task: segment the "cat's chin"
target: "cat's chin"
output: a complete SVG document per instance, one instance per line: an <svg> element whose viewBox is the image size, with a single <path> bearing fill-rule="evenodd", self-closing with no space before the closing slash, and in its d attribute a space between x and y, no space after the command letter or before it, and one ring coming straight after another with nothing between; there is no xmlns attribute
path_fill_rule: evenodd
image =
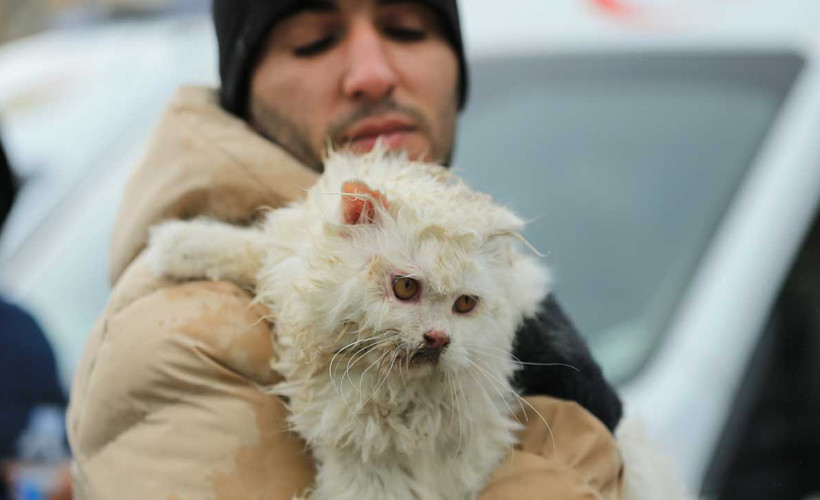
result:
<svg viewBox="0 0 820 500"><path fill-rule="evenodd" d="M436 350L420 349L411 354L405 355L398 358L395 366L399 367L402 377L413 379L424 378L443 371L442 354L442 350Z"/></svg>
<svg viewBox="0 0 820 500"><path fill-rule="evenodd" d="M427 363L419 364L409 367L402 375L404 379L413 380L428 379L434 375L442 373L441 367L437 364Z"/></svg>
<svg viewBox="0 0 820 500"><path fill-rule="evenodd" d="M420 349L410 355L407 364L410 368L414 368L429 365L434 366L438 366L443 352L441 349Z"/></svg>

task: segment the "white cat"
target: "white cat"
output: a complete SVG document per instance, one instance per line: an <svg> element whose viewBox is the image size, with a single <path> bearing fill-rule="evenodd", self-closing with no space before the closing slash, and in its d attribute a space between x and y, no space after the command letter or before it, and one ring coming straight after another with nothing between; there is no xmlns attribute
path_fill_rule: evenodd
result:
<svg viewBox="0 0 820 500"><path fill-rule="evenodd" d="M269 307L275 326L273 368L285 377L274 391L289 402L291 425L311 446L319 467L312 499L475 499L496 466L512 448L519 425L513 414L522 404L509 382L516 366L510 355L516 329L525 317L532 315L547 292L548 274L543 265L521 249L523 222L514 213L471 189L442 167L410 162L379 150L361 157L335 153L326 164L324 173L302 203L271 211L258 227L241 228L210 220L170 221L152 229L149 258L156 273L178 279L207 278L232 280L256 290L257 300Z"/></svg>

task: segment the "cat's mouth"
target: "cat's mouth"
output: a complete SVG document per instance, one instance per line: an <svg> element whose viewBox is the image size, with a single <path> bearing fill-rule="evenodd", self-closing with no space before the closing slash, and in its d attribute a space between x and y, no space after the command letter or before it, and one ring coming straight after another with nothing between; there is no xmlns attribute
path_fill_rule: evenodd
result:
<svg viewBox="0 0 820 500"><path fill-rule="evenodd" d="M407 361L409 367L417 367L423 365L438 365L443 350L435 348L421 348L409 355L409 359Z"/></svg>

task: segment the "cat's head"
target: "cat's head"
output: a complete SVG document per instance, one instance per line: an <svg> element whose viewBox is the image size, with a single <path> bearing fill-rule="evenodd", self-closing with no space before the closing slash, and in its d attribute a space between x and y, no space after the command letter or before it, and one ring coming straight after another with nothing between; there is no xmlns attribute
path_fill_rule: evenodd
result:
<svg viewBox="0 0 820 500"><path fill-rule="evenodd" d="M438 370L465 370L477 359L507 358L516 328L524 316L533 314L546 292L547 273L535 258L521 250L523 221L508 209L493 202L488 195L474 191L441 167L414 163L378 152L365 157L339 156L332 158L320 183L311 191L305 206L311 218L321 220L313 234L311 250L304 256L304 272L309 276L301 292L311 334L319 336L328 353L361 354L361 362L399 365L407 376L420 376Z"/></svg>

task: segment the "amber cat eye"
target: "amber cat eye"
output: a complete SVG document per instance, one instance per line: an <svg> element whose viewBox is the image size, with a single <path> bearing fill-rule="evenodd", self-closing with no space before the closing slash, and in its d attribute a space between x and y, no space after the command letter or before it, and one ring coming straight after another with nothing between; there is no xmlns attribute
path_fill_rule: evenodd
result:
<svg viewBox="0 0 820 500"><path fill-rule="evenodd" d="M471 311L476 307L477 303L477 298L470 296L464 295L459 297L454 304L453 309L455 312L463 314L467 313Z"/></svg>
<svg viewBox="0 0 820 500"><path fill-rule="evenodd" d="M398 277L393 279L393 292L397 299L405 301L410 300L416 297L419 291L419 284L415 279L406 277Z"/></svg>

